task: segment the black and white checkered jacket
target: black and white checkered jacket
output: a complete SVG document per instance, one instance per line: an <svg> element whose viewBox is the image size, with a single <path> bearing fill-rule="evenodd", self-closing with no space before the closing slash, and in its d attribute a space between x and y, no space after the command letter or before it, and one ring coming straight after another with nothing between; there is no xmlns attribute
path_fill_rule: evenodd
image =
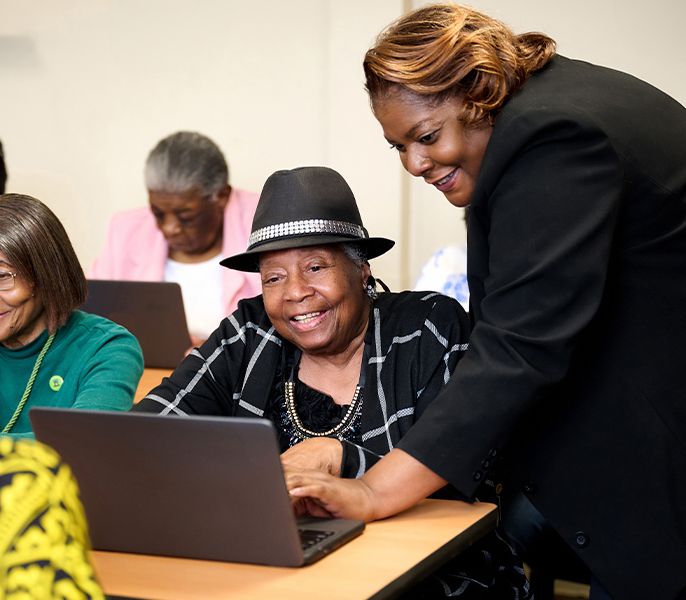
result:
<svg viewBox="0 0 686 600"><path fill-rule="evenodd" d="M436 293L418 292L380 293L372 306L369 326L365 339L368 349L360 432L361 445L351 444L346 447L348 476L359 476L380 457L392 449L447 381L466 348L469 331L468 317L457 301ZM261 296L240 302L236 311L223 321L202 347L189 354L169 377L147 395L134 409L162 414L211 415L274 418L269 412L270 401L276 392L275 377L282 376L283 355L289 343L276 332L265 311Z"/></svg>

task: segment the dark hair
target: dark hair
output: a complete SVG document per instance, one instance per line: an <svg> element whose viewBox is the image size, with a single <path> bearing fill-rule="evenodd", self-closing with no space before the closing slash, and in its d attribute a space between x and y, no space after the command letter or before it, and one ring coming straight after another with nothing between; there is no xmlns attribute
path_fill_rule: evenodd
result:
<svg viewBox="0 0 686 600"><path fill-rule="evenodd" d="M5 194L5 189L7 178L7 172L5 163L4 158L4 154L2 144L0 141L0 194Z"/></svg>
<svg viewBox="0 0 686 600"><path fill-rule="evenodd" d="M374 46L367 51L363 64L366 80L366 88L372 101L399 86L438 102L457 96L464 98L465 109L461 119L465 125L477 126L488 121L523 84L530 75L545 66L555 54L555 41L541 32L516 35L503 23L471 8L452 4L435 4L412 11L396 21L380 34Z"/></svg>
<svg viewBox="0 0 686 600"><path fill-rule="evenodd" d="M66 323L70 314L85 301L87 289L85 276L68 236L60 221L46 205L33 197L17 194L0 194L0 250L25 281L36 288L40 294L46 314L49 332L53 332Z"/></svg>

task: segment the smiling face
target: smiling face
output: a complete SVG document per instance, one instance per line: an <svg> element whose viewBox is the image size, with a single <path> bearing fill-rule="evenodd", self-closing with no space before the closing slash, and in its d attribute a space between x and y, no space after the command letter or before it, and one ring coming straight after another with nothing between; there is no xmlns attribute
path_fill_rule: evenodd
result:
<svg viewBox="0 0 686 600"><path fill-rule="evenodd" d="M463 110L463 102L458 98L452 97L438 104L432 103L429 99L399 87L393 87L388 94L373 99L373 111L383 130L385 138L398 152L404 168L413 175L424 179L443 193L451 204L462 208L470 204L482 161L492 130L491 126L476 128L465 128L459 120Z"/></svg>
<svg viewBox="0 0 686 600"><path fill-rule="evenodd" d="M35 292L35 288L27 283L21 276L17 274L12 289L0 291L0 344L10 348L19 348L29 343L38 337L47 327L47 317L39 294ZM14 273L15 270L4 254L0 253L0 271Z"/></svg>
<svg viewBox="0 0 686 600"><path fill-rule="evenodd" d="M338 244L305 248L288 249L264 253L260 259L260 271L265 309L278 333L306 353L331 356L342 353L364 337L369 317L369 300L363 288L370 275L370 268L366 263L359 267L349 259Z"/></svg>
<svg viewBox="0 0 686 600"><path fill-rule="evenodd" d="M195 190L179 194L172 193L149 191L149 199L150 207L158 226L169 246L169 258L186 263L200 262L211 259L221 251L222 242L224 211L230 193L228 188L208 198L199 191Z"/></svg>

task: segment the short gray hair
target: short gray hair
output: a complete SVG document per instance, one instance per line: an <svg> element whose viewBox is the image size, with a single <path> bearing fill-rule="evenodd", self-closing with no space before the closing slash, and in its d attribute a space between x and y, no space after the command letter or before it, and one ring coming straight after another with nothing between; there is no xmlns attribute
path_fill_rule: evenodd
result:
<svg viewBox="0 0 686 600"><path fill-rule="evenodd" d="M339 244L344 253L356 266L360 267L368 261L366 249L360 245L353 242L348 242Z"/></svg>
<svg viewBox="0 0 686 600"><path fill-rule="evenodd" d="M224 155L214 142L200 133L181 131L168 136L160 141L152 150L148 156L145 167L145 184L148 191L176 194L184 193L197 188L205 196L211 196L227 187L229 179L228 167Z"/></svg>

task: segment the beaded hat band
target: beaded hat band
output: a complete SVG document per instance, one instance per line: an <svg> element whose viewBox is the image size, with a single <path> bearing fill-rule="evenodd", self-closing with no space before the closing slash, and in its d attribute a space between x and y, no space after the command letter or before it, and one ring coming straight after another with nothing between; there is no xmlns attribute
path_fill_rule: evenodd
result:
<svg viewBox="0 0 686 600"><path fill-rule="evenodd" d="M249 249L262 242L276 238L305 234L322 233L342 235L364 239L367 237L364 228L354 224L345 222L321 219L310 219L267 226L253 232L248 239L248 247Z"/></svg>
<svg viewBox="0 0 686 600"><path fill-rule="evenodd" d="M385 253L395 244L392 240L379 237L370 237L363 225L354 195L341 175L327 167L304 167L291 170L277 171L268 178L262 190L253 221L246 252L229 257L221 261L222 266L243 271L259 271L258 256L263 252L335 243L354 242L362 246L370 259Z"/></svg>

